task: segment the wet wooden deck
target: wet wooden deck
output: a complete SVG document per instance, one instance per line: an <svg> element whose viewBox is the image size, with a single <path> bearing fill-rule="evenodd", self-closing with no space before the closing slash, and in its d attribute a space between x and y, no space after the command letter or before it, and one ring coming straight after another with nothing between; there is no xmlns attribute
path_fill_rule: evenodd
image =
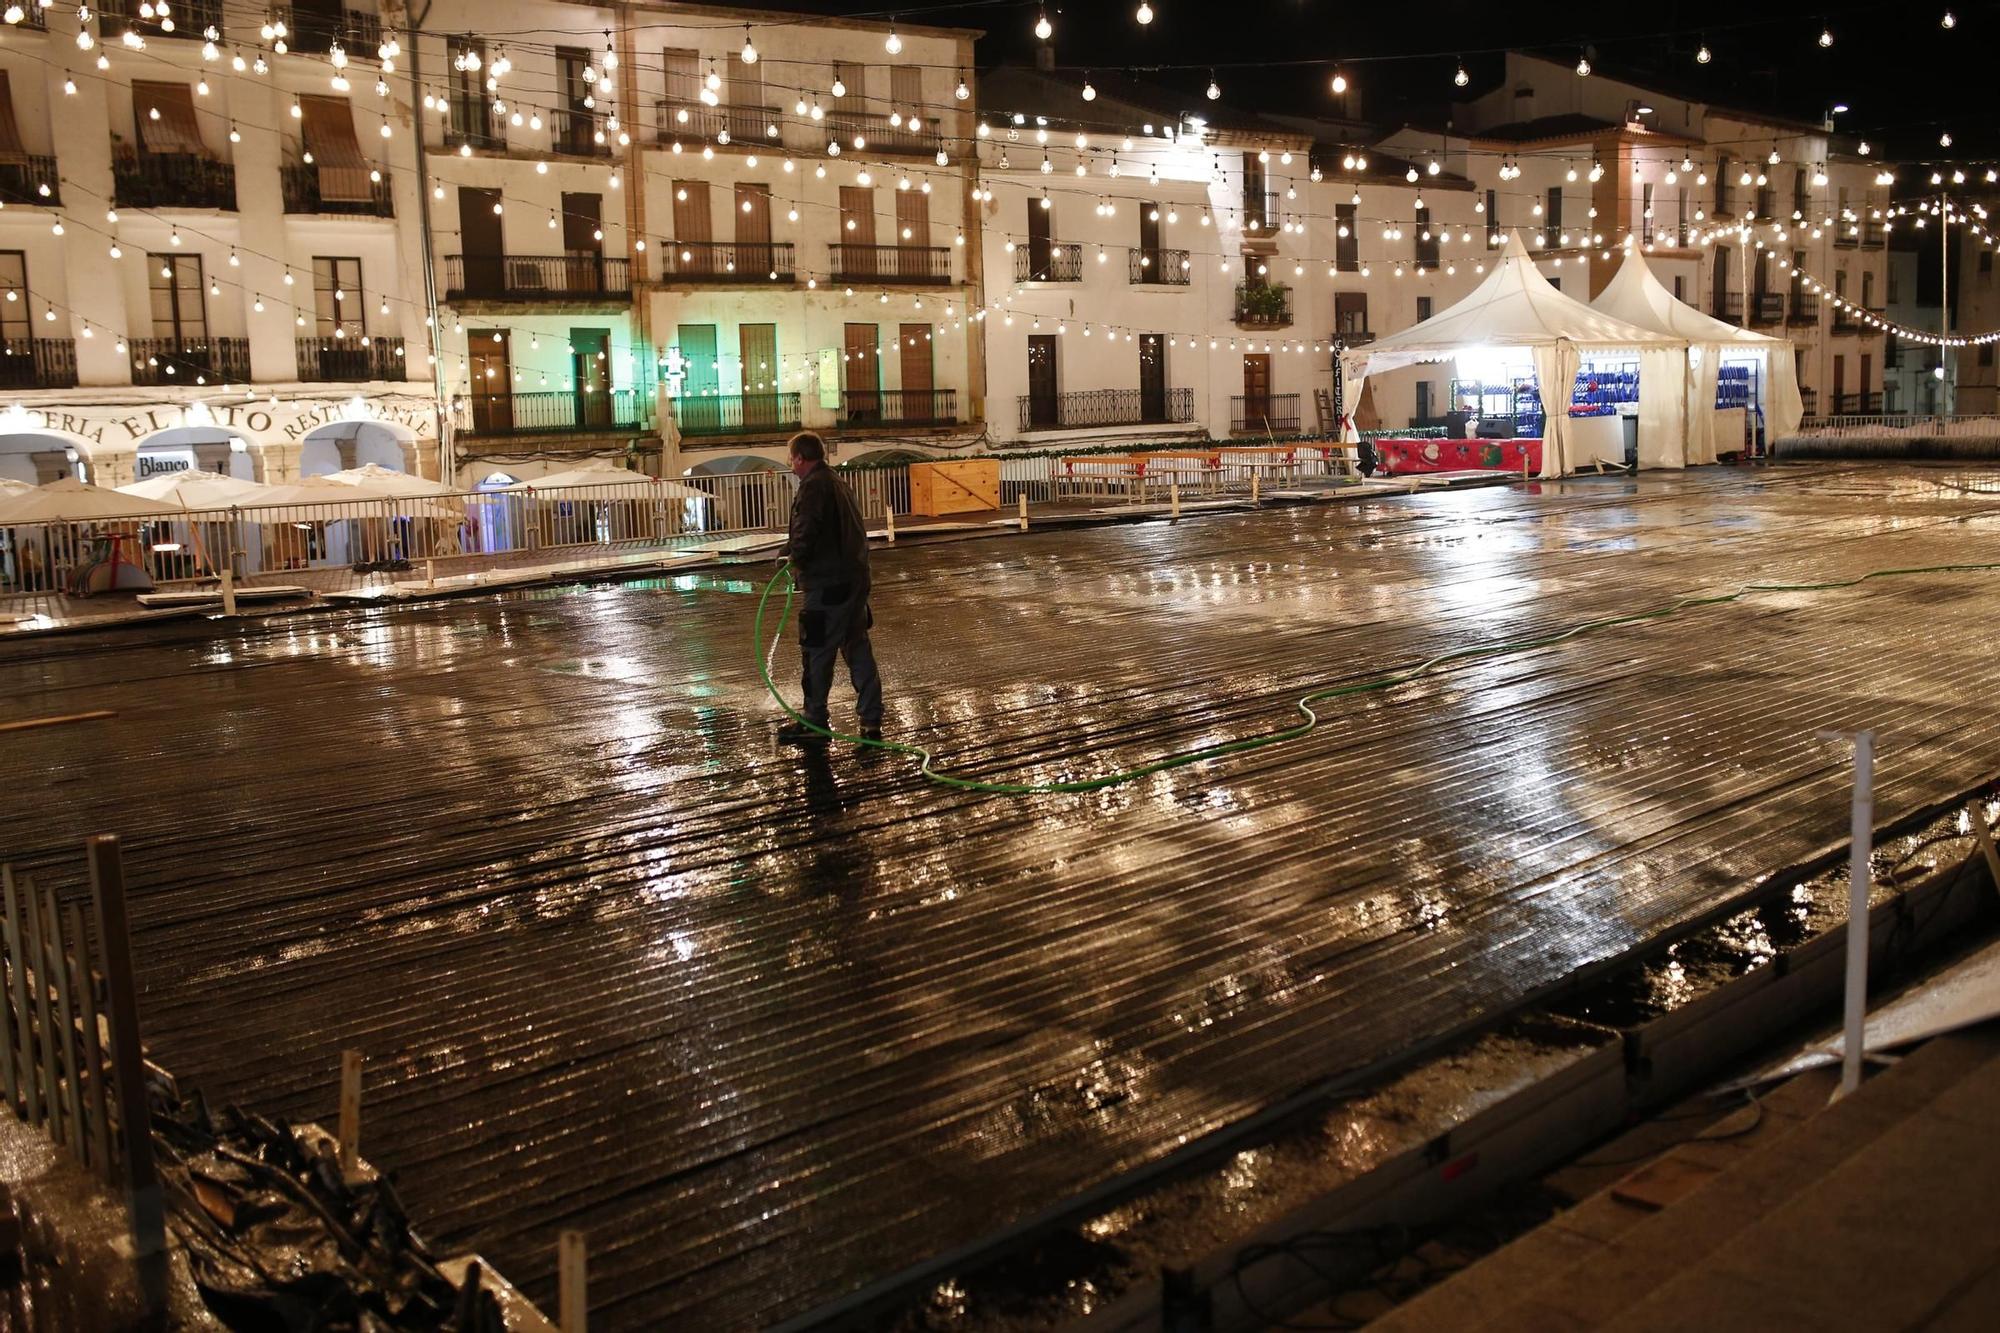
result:
<svg viewBox="0 0 2000 1333"><path fill-rule="evenodd" d="M993 800L928 787L899 762L781 750L753 665L749 623L764 569L243 624L221 639L199 624L0 646L0 717L118 709L115 721L10 734L0 851L62 878L87 832L126 837L149 1040L160 1059L216 1097L329 1120L340 1048L371 1058L364 1152L395 1171L422 1225L442 1247L476 1246L546 1301L559 1228L591 1234L593 1329L736 1328L797 1316L1256 1111L1310 1081L1381 1060L1519 1002L1752 890L1762 876L1844 837L1848 771L1822 728L1878 729L1877 805L1885 817L1948 797L2000 770L2000 665L1992 651L2000 575L1926 575L1822 594L1774 594L1487 661L1342 707L1308 741L1087 796ZM1304 689L1490 638L1512 637L1738 584L2000 558L2000 493L2000 471L1828 467L1686 474L1411 496L879 553L877 635L895 729L987 773L1076 776L1279 721Z"/></svg>

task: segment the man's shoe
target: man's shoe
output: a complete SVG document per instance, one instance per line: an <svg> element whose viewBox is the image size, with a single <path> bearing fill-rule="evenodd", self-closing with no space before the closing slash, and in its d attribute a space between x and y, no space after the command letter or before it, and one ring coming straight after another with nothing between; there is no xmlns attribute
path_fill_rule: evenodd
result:
<svg viewBox="0 0 2000 1333"><path fill-rule="evenodd" d="M882 742L883 734L880 724L863 724L859 729L858 735L861 740L872 742Z"/></svg>
<svg viewBox="0 0 2000 1333"><path fill-rule="evenodd" d="M824 744L830 738L823 732L812 728L800 722L788 722L780 727L777 732L777 738L780 743L791 744Z"/></svg>

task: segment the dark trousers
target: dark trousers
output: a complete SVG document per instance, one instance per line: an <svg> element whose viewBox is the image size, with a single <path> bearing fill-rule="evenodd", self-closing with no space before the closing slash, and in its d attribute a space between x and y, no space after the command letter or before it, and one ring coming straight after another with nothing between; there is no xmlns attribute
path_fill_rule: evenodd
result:
<svg viewBox="0 0 2000 1333"><path fill-rule="evenodd" d="M869 636L873 616L868 605L869 585L865 582L807 589L799 621L805 717L823 727L829 720L828 701L837 657L845 657L857 699L857 713L862 726L880 726L883 716L882 688Z"/></svg>

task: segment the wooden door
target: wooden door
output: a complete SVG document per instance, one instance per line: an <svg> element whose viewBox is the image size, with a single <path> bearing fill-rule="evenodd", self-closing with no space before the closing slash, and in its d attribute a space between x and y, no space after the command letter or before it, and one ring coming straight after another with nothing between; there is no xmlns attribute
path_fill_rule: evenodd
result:
<svg viewBox="0 0 2000 1333"><path fill-rule="evenodd" d="M512 431L514 424L510 351L507 330L467 330L468 358L471 382L469 390L474 431L483 434L504 434Z"/></svg>
<svg viewBox="0 0 2000 1333"><path fill-rule="evenodd" d="M592 293L604 290L602 244L601 196L594 193L564 193L560 196L562 212L561 227L566 258L564 292Z"/></svg>
<svg viewBox="0 0 2000 1333"><path fill-rule="evenodd" d="M744 425L746 429L774 429L782 419L779 391L780 372L775 323L746 324L739 324L739 356Z"/></svg>
<svg viewBox="0 0 2000 1333"><path fill-rule="evenodd" d="M609 359L609 330L597 329L572 329L570 340L575 421L580 428L601 428L610 426L613 418Z"/></svg>
<svg viewBox="0 0 2000 1333"><path fill-rule="evenodd" d="M1865 413L1874 410L1867 400L1873 391L1871 385L1873 377L1873 353L1860 353L1859 358L1859 372L1858 393L1862 399L1861 408Z"/></svg>
<svg viewBox="0 0 2000 1333"><path fill-rule="evenodd" d="M1246 427L1263 430L1271 412L1271 354L1245 354L1243 368L1244 390L1243 421Z"/></svg>
<svg viewBox="0 0 2000 1333"><path fill-rule="evenodd" d="M1848 405L1843 401L1845 394L1845 356L1836 354L1833 361L1832 398L1833 402L1832 411L1837 414L1846 414Z"/></svg>
<svg viewBox="0 0 2000 1333"><path fill-rule="evenodd" d="M464 289L468 294L495 296L503 294L505 273L503 219L496 209L501 203L501 192L496 189L461 186L458 193Z"/></svg>
<svg viewBox="0 0 2000 1333"><path fill-rule="evenodd" d="M1165 422L1168 418L1164 337L1157 334L1143 334L1139 340L1140 417L1143 423Z"/></svg>
<svg viewBox="0 0 2000 1333"><path fill-rule="evenodd" d="M1060 421L1056 336L1046 334L1033 334L1028 337L1029 424L1031 428L1054 428Z"/></svg>
<svg viewBox="0 0 2000 1333"><path fill-rule="evenodd" d="M735 257L739 274L767 277L775 270L771 220L769 187L762 184L738 184L735 188Z"/></svg>
<svg viewBox="0 0 2000 1333"><path fill-rule="evenodd" d="M678 325L677 339L684 363L685 377L675 407L676 418L683 433L714 432L720 428L720 400L716 395L719 383L717 360L717 330L714 324L689 325Z"/></svg>
<svg viewBox="0 0 2000 1333"><path fill-rule="evenodd" d="M835 265L837 271L847 276L870 277L876 273L874 248L876 236L873 190L865 187L843 186L840 190L840 242L845 260Z"/></svg>
<svg viewBox="0 0 2000 1333"><path fill-rule="evenodd" d="M1042 208L1040 199L1030 199L1028 203L1028 240L1029 278L1035 280L1048 280L1052 256L1052 209Z"/></svg>
<svg viewBox="0 0 2000 1333"><path fill-rule="evenodd" d="M1139 246L1145 265L1141 270L1143 280L1151 282L1163 281L1161 262L1161 235L1158 205L1150 201L1142 201L1139 206Z"/></svg>
<svg viewBox="0 0 2000 1333"><path fill-rule="evenodd" d="M848 421L879 421L881 417L878 329L875 324L849 323L845 325L845 375L844 414Z"/></svg>
<svg viewBox="0 0 2000 1333"><path fill-rule="evenodd" d="M912 422L924 422L942 419L935 407L934 393L931 325L905 322L899 328L900 392L900 410L893 414L896 419Z"/></svg>
<svg viewBox="0 0 2000 1333"><path fill-rule="evenodd" d="M899 273L905 280L920 281L932 276L933 257L930 252L929 196L917 190L897 191L896 198L897 231L896 242L899 247Z"/></svg>
<svg viewBox="0 0 2000 1333"><path fill-rule="evenodd" d="M1730 247L1714 247L1714 266L1712 276L1712 294L1711 314L1719 319L1727 316L1727 294L1729 282L1729 264L1731 252Z"/></svg>

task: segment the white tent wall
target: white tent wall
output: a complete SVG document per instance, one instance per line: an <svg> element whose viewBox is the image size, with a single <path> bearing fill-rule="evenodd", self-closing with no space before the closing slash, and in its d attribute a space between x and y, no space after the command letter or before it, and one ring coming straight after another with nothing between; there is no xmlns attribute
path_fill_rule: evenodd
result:
<svg viewBox="0 0 2000 1333"><path fill-rule="evenodd" d="M1688 401L1689 424L1686 462L1690 465L1714 464L1718 458L1715 406L1718 389L1721 348L1714 344L1698 344L1690 350Z"/></svg>
<svg viewBox="0 0 2000 1333"><path fill-rule="evenodd" d="M1544 413L1541 479L1559 478L1573 470L1569 456L1570 422L1567 410L1582 359L1576 344L1565 338L1552 343L1537 344L1531 349Z"/></svg>
<svg viewBox="0 0 2000 1333"><path fill-rule="evenodd" d="M1803 403L1798 383L1794 353L1790 342L1768 349L1764 385L1766 400L1766 443L1796 433L1803 419Z"/></svg>
<svg viewBox="0 0 2000 1333"><path fill-rule="evenodd" d="M1669 348L1647 348L1640 352L1639 395L1637 428L1638 468L1683 468L1688 432L1687 400L1685 390L1689 357L1685 351Z"/></svg>

